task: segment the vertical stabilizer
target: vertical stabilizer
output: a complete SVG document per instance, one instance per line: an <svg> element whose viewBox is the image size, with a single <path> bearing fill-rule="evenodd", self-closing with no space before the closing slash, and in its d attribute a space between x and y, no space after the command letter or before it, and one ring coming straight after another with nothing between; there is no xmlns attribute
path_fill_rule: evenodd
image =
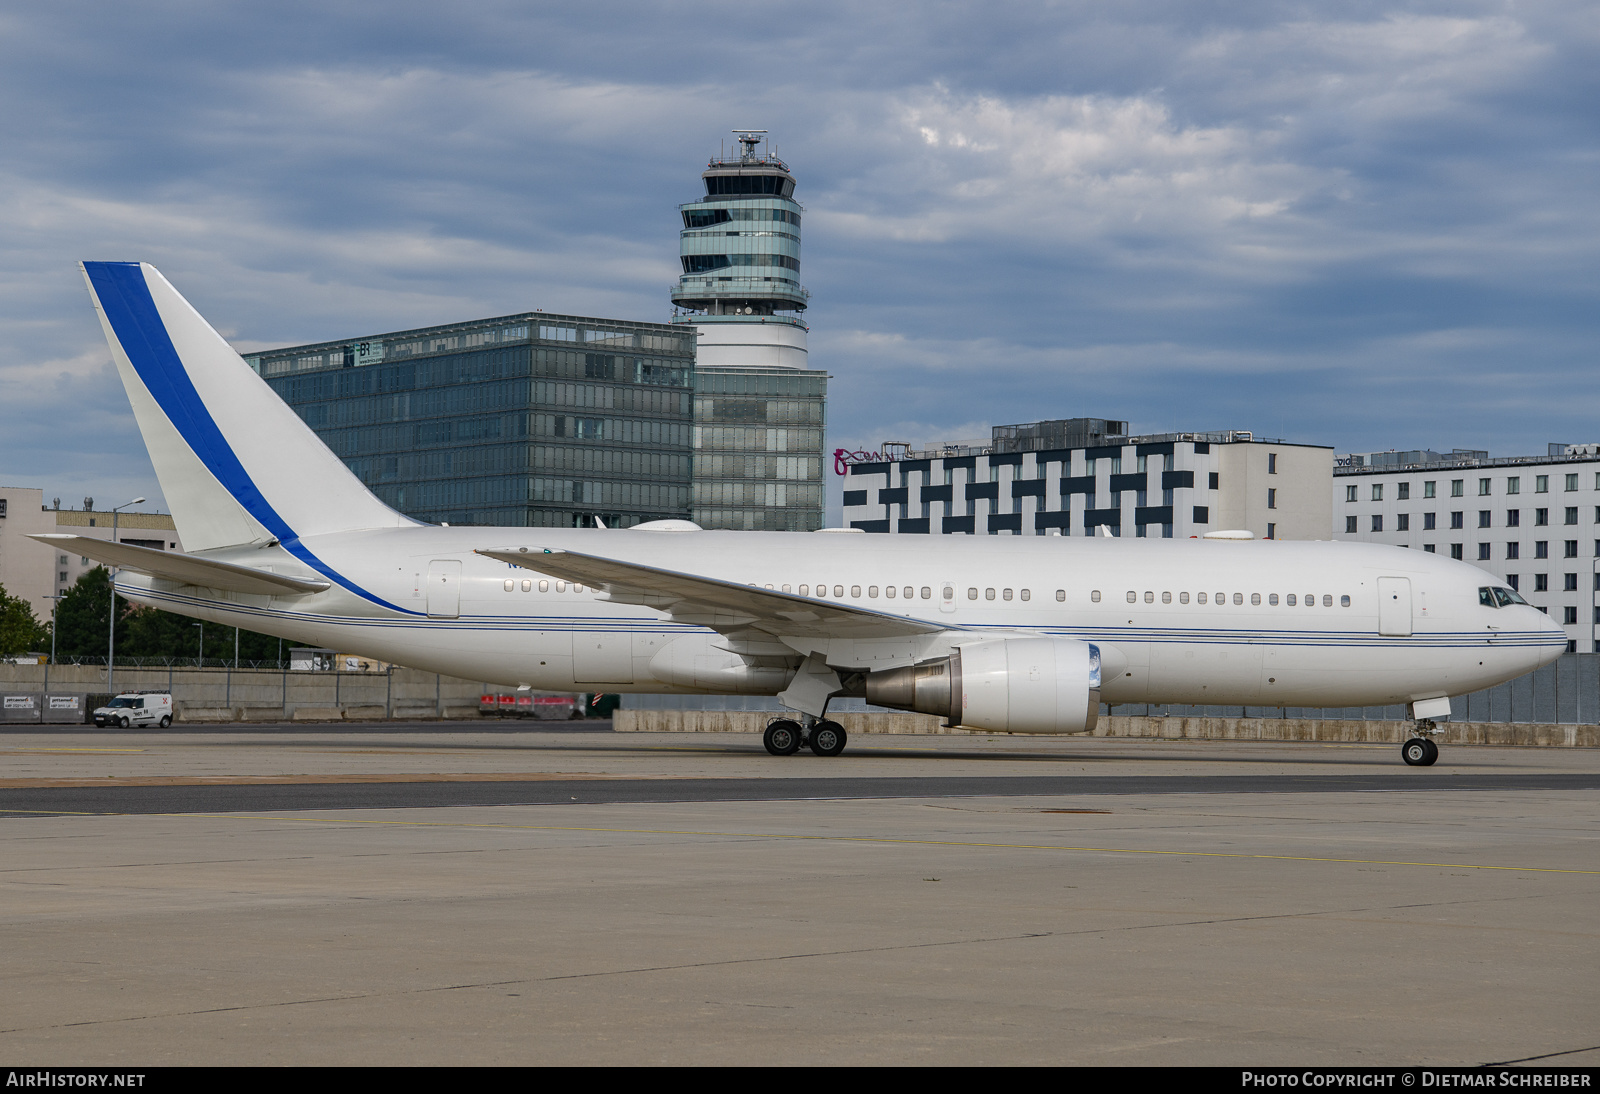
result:
<svg viewBox="0 0 1600 1094"><path fill-rule="evenodd" d="M275 539L290 545L301 538L330 532L417 524L377 499L152 265L141 263L84 262L82 268L158 478L185 548L194 551Z"/></svg>

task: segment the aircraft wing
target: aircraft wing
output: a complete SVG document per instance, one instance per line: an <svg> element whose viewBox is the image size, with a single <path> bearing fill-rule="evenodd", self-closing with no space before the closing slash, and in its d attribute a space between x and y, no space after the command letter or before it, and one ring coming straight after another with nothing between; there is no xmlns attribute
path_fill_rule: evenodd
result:
<svg viewBox="0 0 1600 1094"><path fill-rule="evenodd" d="M776 636L834 639L902 638L957 629L949 626L853 606L555 548L523 547L478 550L478 554L603 591L611 601L643 605L668 613L674 621L701 625L726 634L754 629Z"/></svg>
<svg viewBox="0 0 1600 1094"><path fill-rule="evenodd" d="M330 581L309 580L181 553L175 553L70 534L36 534L29 537L51 547L147 575L199 586L246 593L277 595L320 592L330 587Z"/></svg>

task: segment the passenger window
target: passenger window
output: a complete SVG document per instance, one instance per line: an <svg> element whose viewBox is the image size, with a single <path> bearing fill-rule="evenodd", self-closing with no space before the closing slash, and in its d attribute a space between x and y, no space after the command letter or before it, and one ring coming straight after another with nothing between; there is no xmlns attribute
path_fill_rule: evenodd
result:
<svg viewBox="0 0 1600 1094"><path fill-rule="evenodd" d="M572 589L574 593L583 593L585 590L584 586L574 583Z"/></svg>
<svg viewBox="0 0 1600 1094"><path fill-rule="evenodd" d="M868 598L876 599L878 595L879 587L875 586L868 586Z"/></svg>
<svg viewBox="0 0 1600 1094"><path fill-rule="evenodd" d="M1287 594L1286 599L1286 605L1292 607L1297 605L1297 599L1296 594Z"/></svg>
<svg viewBox="0 0 1600 1094"><path fill-rule="evenodd" d="M514 591L515 584L514 580L508 579L504 581L503 586L504 591L509 592Z"/></svg>
<svg viewBox="0 0 1600 1094"><path fill-rule="evenodd" d="M1020 592L1020 599L1023 601L1030 601L1030 590L1026 589L1022 589Z"/></svg>
<svg viewBox="0 0 1600 1094"><path fill-rule="evenodd" d="M1332 607L1332 595L1325 594L1322 599L1322 605L1325 607Z"/></svg>
<svg viewBox="0 0 1600 1094"><path fill-rule="evenodd" d="M1064 602L1066 598L1066 593L1064 589L1058 589L1055 593L1055 599L1059 602ZM1097 602L1099 599L1099 593L1096 591L1092 593L1092 600Z"/></svg>
<svg viewBox="0 0 1600 1094"><path fill-rule="evenodd" d="M525 592L531 592L532 588L532 583L531 579L525 579L521 581L521 591Z"/></svg>
<svg viewBox="0 0 1600 1094"><path fill-rule="evenodd" d="M781 586L781 591L787 594L791 592L791 585L785 584Z"/></svg>
<svg viewBox="0 0 1600 1094"><path fill-rule="evenodd" d="M920 595L922 599L931 599L931 587L922 587ZM946 599L953 598L953 590L947 589L945 591ZM906 596L910 598L912 590L911 587L907 587L905 591Z"/></svg>
<svg viewBox="0 0 1600 1094"><path fill-rule="evenodd" d="M859 598L861 594L861 588L858 586L852 586L850 594L852 598Z"/></svg>
<svg viewBox="0 0 1600 1094"><path fill-rule="evenodd" d="M1207 593L1201 592L1197 594L1196 601L1198 605L1206 605L1208 601Z"/></svg>
<svg viewBox="0 0 1600 1094"><path fill-rule="evenodd" d="M563 580L557 580L555 583L555 591L558 593L564 593L566 590L566 582Z"/></svg>
<svg viewBox="0 0 1600 1094"><path fill-rule="evenodd" d="M995 599L995 588L985 588L985 599L991 601Z"/></svg>
<svg viewBox="0 0 1600 1094"><path fill-rule="evenodd" d="M538 583L538 588L541 593L548 593L550 589L550 582L547 580L540 580Z"/></svg>
<svg viewBox="0 0 1600 1094"><path fill-rule="evenodd" d="M972 600L976 600L978 597L978 590L974 587L969 587L967 591L967 599Z"/></svg>
<svg viewBox="0 0 1600 1094"><path fill-rule="evenodd" d="M1269 606L1277 606L1279 603L1279 595L1275 593L1273 594L1269 594L1268 600Z"/></svg>
<svg viewBox="0 0 1600 1094"><path fill-rule="evenodd" d="M1129 603L1136 603L1137 599L1137 593L1131 590L1126 593L1126 601Z"/></svg>
<svg viewBox="0 0 1600 1094"><path fill-rule="evenodd" d="M1144 596L1144 602L1149 604L1154 602L1154 593L1151 591L1145 591Z"/></svg>
<svg viewBox="0 0 1600 1094"><path fill-rule="evenodd" d="M1162 604L1172 604L1172 596L1171 592L1165 591L1162 594Z"/></svg>
<svg viewBox="0 0 1600 1094"><path fill-rule="evenodd" d="M1187 592L1180 592L1179 597L1179 604L1188 604L1190 600L1190 594Z"/></svg>
<svg viewBox="0 0 1600 1094"><path fill-rule="evenodd" d="M1252 593L1250 600L1252 606L1259 606L1261 603L1261 595L1258 593ZM1236 596L1236 603L1237 601L1237 594Z"/></svg>
<svg viewBox="0 0 1600 1094"><path fill-rule="evenodd" d="M1217 605L1222 606L1226 604L1226 593L1220 593L1215 594L1214 601Z"/></svg>
<svg viewBox="0 0 1600 1094"><path fill-rule="evenodd" d="M895 598L897 595L897 587L889 586L884 588L884 593L887 598Z"/></svg>
<svg viewBox="0 0 1600 1094"><path fill-rule="evenodd" d="M843 598L844 594L844 587L841 585L835 585L833 588L833 594L835 598Z"/></svg>
<svg viewBox="0 0 1600 1094"><path fill-rule="evenodd" d="M1343 607L1347 607L1351 606L1351 599L1349 595L1342 595L1340 599L1340 605Z"/></svg>
<svg viewBox="0 0 1600 1094"><path fill-rule="evenodd" d="M809 596L809 584L802 584L798 586L798 595L805 596Z"/></svg>
<svg viewBox="0 0 1600 1094"><path fill-rule="evenodd" d="M1243 595L1240 593L1233 593L1233 604L1236 606L1241 606L1243 602Z"/></svg>

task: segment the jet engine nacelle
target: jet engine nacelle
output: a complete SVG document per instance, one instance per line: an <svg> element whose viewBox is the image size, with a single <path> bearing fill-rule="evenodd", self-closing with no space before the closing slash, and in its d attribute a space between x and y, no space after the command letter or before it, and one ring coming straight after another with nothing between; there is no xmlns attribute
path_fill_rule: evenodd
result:
<svg viewBox="0 0 1600 1094"><path fill-rule="evenodd" d="M875 705L939 715L954 725L1002 732L1059 734L1089 732L1096 726L1100 702L1101 662L1099 647L1077 640L1044 637L995 639L962 644L950 656L904 668L868 673L865 682L867 702Z"/></svg>

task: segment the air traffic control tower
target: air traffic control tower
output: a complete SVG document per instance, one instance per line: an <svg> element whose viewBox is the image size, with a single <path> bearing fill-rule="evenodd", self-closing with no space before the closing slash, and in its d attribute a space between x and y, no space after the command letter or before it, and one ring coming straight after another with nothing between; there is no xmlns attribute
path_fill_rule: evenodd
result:
<svg viewBox="0 0 1600 1094"><path fill-rule="evenodd" d="M705 528L804 531L820 529L823 518L823 442L827 373L808 369L807 326L799 317L810 297L799 281L802 208L794 199L795 178L776 155L761 151L765 130L735 130L740 152L734 157L712 159L702 174L705 196L680 206L681 278L673 290L674 322L697 330L693 518Z"/></svg>

